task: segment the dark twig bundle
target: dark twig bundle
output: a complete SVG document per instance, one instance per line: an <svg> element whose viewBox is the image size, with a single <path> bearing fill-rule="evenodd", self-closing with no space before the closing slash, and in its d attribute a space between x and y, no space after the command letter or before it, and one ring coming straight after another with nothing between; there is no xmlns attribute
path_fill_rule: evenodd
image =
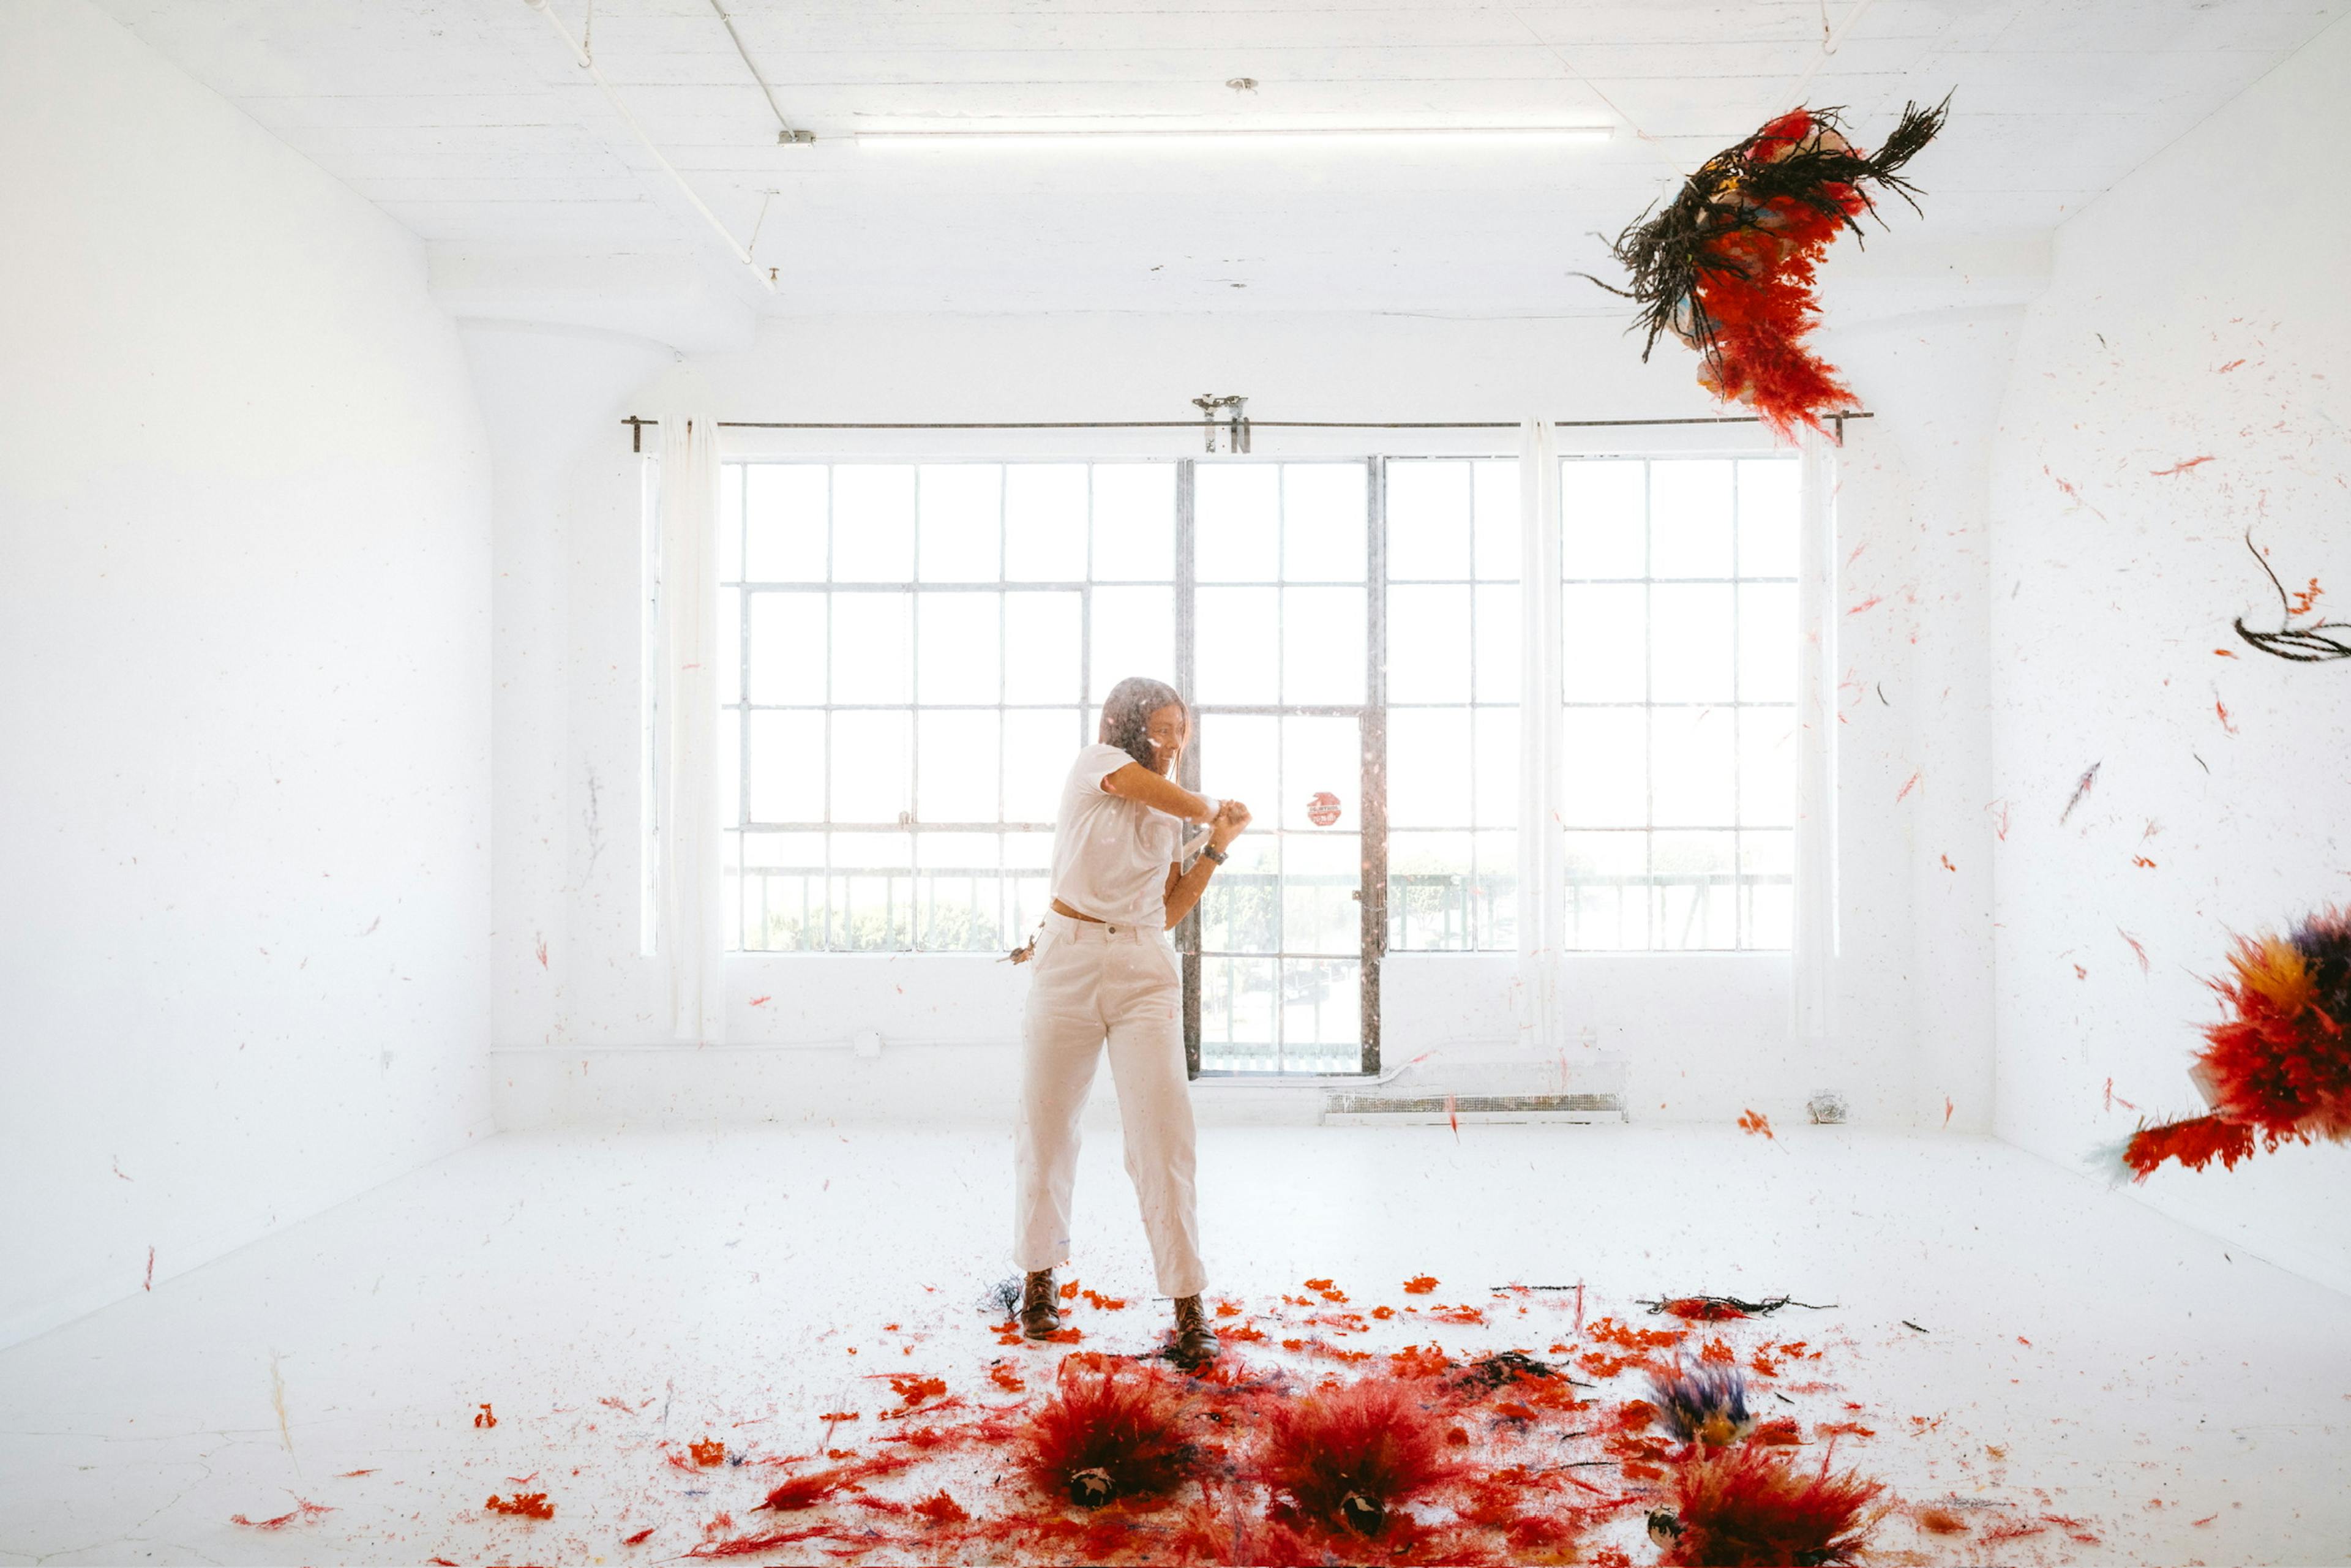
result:
<svg viewBox="0 0 2351 1568"><path fill-rule="evenodd" d="M2278 593L2284 614L2277 631L2252 631L2241 616L2233 621L2234 629L2242 640L2262 652L2294 662L2327 662L2351 657L2351 623L2320 621L2298 627L2292 624L2298 615L2307 614L2319 591L2315 580L2303 592L2291 596L2247 532L2246 543Z"/></svg>
<svg viewBox="0 0 2351 1568"><path fill-rule="evenodd" d="M1917 210L1916 191L1902 171L1943 129L1949 99L1929 109L1907 103L1896 127L1874 154L1848 141L1840 109L1795 110L1708 160L1662 210L1653 209L1623 231L1609 248L1628 277L1628 287L1600 285L1637 303L1646 361L1659 338L1670 331L1701 354L1701 381L1726 399L1750 400L1767 421L1783 431L1797 420L1817 423L1817 413L1851 396L1798 342L1816 317L1812 290L1813 268L1830 243L1844 231L1861 234L1860 215L1876 212L1871 186L1894 193Z"/></svg>
<svg viewBox="0 0 2351 1568"><path fill-rule="evenodd" d="M1656 1300L1639 1300L1652 1316L1668 1312L1686 1321L1713 1322L1769 1315L1791 1305L1810 1310L1826 1310L1829 1305L1800 1302L1784 1294L1756 1301L1731 1296L1701 1294Z"/></svg>

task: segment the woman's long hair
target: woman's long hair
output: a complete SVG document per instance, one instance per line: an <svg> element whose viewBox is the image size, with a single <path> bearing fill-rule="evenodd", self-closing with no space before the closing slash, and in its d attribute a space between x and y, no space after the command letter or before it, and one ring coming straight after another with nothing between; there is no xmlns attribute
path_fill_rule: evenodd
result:
<svg viewBox="0 0 2351 1568"><path fill-rule="evenodd" d="M1115 684L1103 701L1098 737L1099 743L1118 747L1147 769L1158 771L1156 758L1146 732L1150 714L1173 704L1184 710L1187 733L1190 724L1189 708L1174 688L1163 682L1146 677L1129 677Z"/></svg>

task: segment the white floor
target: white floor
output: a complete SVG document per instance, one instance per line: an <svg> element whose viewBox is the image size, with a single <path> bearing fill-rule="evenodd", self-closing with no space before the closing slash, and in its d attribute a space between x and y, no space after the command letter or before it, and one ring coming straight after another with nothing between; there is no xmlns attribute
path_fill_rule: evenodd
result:
<svg viewBox="0 0 2351 1568"><path fill-rule="evenodd" d="M0 1356L0 1563L622 1563L675 1558L718 1512L754 1502L774 1472L673 1469L657 1445L717 1435L738 1452L806 1451L825 1436L819 1413L888 1402L864 1374L918 1370L978 1392L997 1348L974 1304L1003 1263L1008 1143L1000 1133L848 1128L821 1132L506 1136ZM1496 1328L1448 1332L1461 1346L1542 1345L1566 1332L1571 1295L1539 1295L1524 1325L1488 1286L1585 1282L1592 1317L1661 1292L1788 1293L1834 1310L1783 1312L1770 1332L1826 1346L1814 1389L1777 1410L1873 1427L1836 1451L1915 1503L1952 1499L1970 1520L2053 1523L1995 1545L1921 1535L1903 1512L1880 1527L1883 1562L2327 1563L2351 1562L2351 1301L2225 1248L2098 1186L1994 1143L1800 1128L1767 1140L1683 1128L1443 1128L1384 1130L1212 1129L1203 1134L1203 1221L1219 1291L1262 1308L1311 1276L1334 1276L1360 1306L1407 1302L1397 1284L1424 1270L1445 1281L1435 1300L1488 1302ZM1148 1275L1113 1136L1092 1139L1081 1182L1079 1277L1106 1293L1147 1297ZM1159 1306L1141 1299L1123 1313L1080 1312L1090 1347L1143 1349L1159 1327ZM551 1523L491 1517L484 1498L545 1490ZM233 1524L295 1511L277 1531Z"/></svg>

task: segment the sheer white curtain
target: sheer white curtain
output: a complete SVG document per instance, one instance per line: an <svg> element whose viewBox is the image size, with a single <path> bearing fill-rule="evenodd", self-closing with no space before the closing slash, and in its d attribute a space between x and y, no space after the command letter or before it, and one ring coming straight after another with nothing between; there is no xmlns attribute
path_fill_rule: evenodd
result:
<svg viewBox="0 0 2351 1568"><path fill-rule="evenodd" d="M1802 735L1793 854L1794 904L1791 1031L1796 1040L1822 1044L1835 1034L1835 967L1839 953L1837 844L1837 583L1836 448L1823 433L1806 428L1800 441L1799 716Z"/></svg>
<svg viewBox="0 0 2351 1568"><path fill-rule="evenodd" d="M664 376L652 401L660 420L655 719L653 741L657 777L658 921L655 947L667 973L672 1037L679 1042L716 1043L724 1038L721 825L717 820L717 565L718 432L706 383L681 366Z"/></svg>
<svg viewBox="0 0 2351 1568"><path fill-rule="evenodd" d="M1520 457L1521 523L1521 653L1520 769L1518 1043L1531 1053L1549 1056L1559 1045L1559 980L1563 924L1563 849L1556 814L1562 774L1559 610L1561 511L1560 460L1554 426L1543 420L1522 422Z"/></svg>

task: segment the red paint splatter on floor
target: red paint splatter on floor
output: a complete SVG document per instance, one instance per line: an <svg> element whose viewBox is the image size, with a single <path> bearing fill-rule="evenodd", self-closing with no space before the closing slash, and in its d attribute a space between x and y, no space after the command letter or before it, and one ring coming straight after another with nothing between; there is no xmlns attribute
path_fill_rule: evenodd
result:
<svg viewBox="0 0 2351 1568"><path fill-rule="evenodd" d="M772 995L763 995L750 999L748 1005L753 1007L763 1006L772 999Z"/></svg>
<svg viewBox="0 0 2351 1568"><path fill-rule="evenodd" d="M482 1403L478 1408L478 1413L474 1416L472 1422L473 1427L476 1428L490 1428L498 1425L498 1419L495 1415L491 1403Z"/></svg>
<svg viewBox="0 0 2351 1568"><path fill-rule="evenodd" d="M2171 476L2182 474L2197 466L2213 460L2212 455L2204 455L2175 464L2172 467L2150 472L2153 476Z"/></svg>
<svg viewBox="0 0 2351 1568"><path fill-rule="evenodd" d="M1897 791L1895 800L1897 804L1903 800L1921 782L1923 776L1923 769L1915 771Z"/></svg>
<svg viewBox="0 0 2351 1568"><path fill-rule="evenodd" d="M643 1544L654 1532L654 1527L648 1526L629 1536L622 1538L620 1544L630 1546Z"/></svg>
<svg viewBox="0 0 2351 1568"><path fill-rule="evenodd" d="M702 1468L712 1468L725 1463L726 1457L726 1444L722 1440L706 1439L688 1443L688 1448L694 1465Z"/></svg>
<svg viewBox="0 0 2351 1568"><path fill-rule="evenodd" d="M1401 1287L1406 1294L1425 1295L1432 1293L1440 1282L1436 1277L1424 1274L1405 1281Z"/></svg>
<svg viewBox="0 0 2351 1568"><path fill-rule="evenodd" d="M1859 614L1883 602L1883 595L1873 595L1862 601L1850 607L1845 612L1849 615Z"/></svg>
<svg viewBox="0 0 2351 1568"><path fill-rule="evenodd" d="M2117 930L2135 953L2143 973L2150 972L2151 967L2147 953L2138 939L2118 926Z"/></svg>
<svg viewBox="0 0 2351 1568"><path fill-rule="evenodd" d="M2231 361L2218 368L2214 373L2219 374L2229 373L2247 363L2246 360L2241 358Z"/></svg>
<svg viewBox="0 0 2351 1568"><path fill-rule="evenodd" d="M2217 715L2225 733L2233 736L2239 733L2223 701L2216 699L2214 706Z"/></svg>
<svg viewBox="0 0 2351 1568"><path fill-rule="evenodd" d="M145 1275L142 1286L144 1291L152 1291L156 1256L155 1247L151 1246L148 1249Z"/></svg>
<svg viewBox="0 0 2351 1568"><path fill-rule="evenodd" d="M2157 869L2158 862L2144 855L2134 855L2132 863L2137 867L2147 869Z"/></svg>
<svg viewBox="0 0 2351 1568"><path fill-rule="evenodd" d="M1748 1109L1738 1118L1737 1124L1742 1131L1751 1135L1759 1134L1776 1142L1776 1136L1766 1115L1752 1109Z"/></svg>

